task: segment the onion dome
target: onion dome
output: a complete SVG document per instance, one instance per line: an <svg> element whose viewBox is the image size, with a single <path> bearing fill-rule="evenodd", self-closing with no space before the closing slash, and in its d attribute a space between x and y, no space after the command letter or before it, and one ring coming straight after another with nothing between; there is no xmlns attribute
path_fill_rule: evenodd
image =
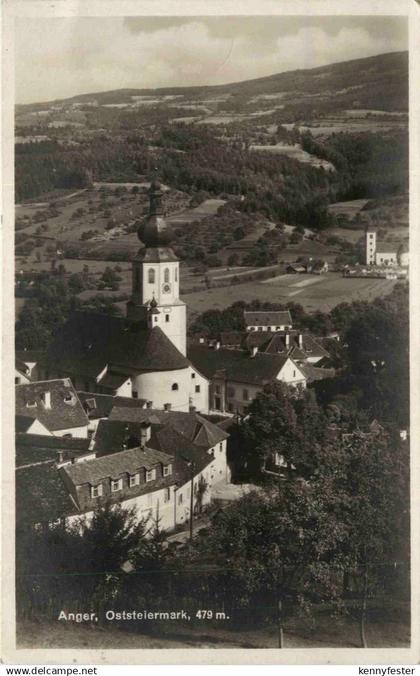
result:
<svg viewBox="0 0 420 676"><path fill-rule="evenodd" d="M154 180L151 184L149 191L150 204L149 213L145 220L138 229L137 233L140 240L146 247L163 247L168 246L173 239L174 235L172 228L167 224L163 216L162 197L162 187L158 180Z"/></svg>
<svg viewBox="0 0 420 676"><path fill-rule="evenodd" d="M154 296L153 297L149 306L149 310L151 313L152 314L160 314L160 312L158 309L158 304Z"/></svg>

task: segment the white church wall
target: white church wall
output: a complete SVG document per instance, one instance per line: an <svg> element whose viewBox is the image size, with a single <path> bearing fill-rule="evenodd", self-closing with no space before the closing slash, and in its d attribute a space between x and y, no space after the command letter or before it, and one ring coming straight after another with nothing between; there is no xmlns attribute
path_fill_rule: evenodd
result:
<svg viewBox="0 0 420 676"><path fill-rule="evenodd" d="M189 396L191 399L192 404L198 412L208 412L209 408L209 381L194 368L192 366L189 370Z"/></svg>
<svg viewBox="0 0 420 676"><path fill-rule="evenodd" d="M166 404L170 404L172 410L188 412L189 408L190 376L190 369L188 368L171 371L147 372L138 375L133 378L133 390L138 391L138 398L145 399L152 401L153 408L164 409Z"/></svg>

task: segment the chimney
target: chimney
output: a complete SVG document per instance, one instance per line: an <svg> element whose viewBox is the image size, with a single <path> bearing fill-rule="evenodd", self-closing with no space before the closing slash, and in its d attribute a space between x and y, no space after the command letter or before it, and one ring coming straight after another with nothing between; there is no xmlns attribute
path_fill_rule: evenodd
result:
<svg viewBox="0 0 420 676"><path fill-rule="evenodd" d="M251 352L251 358L254 358L256 355L258 351L258 346L253 346Z"/></svg>
<svg viewBox="0 0 420 676"><path fill-rule="evenodd" d="M42 393L41 397L45 408L51 409L51 393L50 391L46 391Z"/></svg>
<svg viewBox="0 0 420 676"><path fill-rule="evenodd" d="M144 448L151 437L151 426L150 422L146 421L145 421L141 423L140 428L140 445L143 449Z"/></svg>
<svg viewBox="0 0 420 676"><path fill-rule="evenodd" d="M299 333L298 338L298 340L299 348L301 348L302 350L303 346L303 334Z"/></svg>
<svg viewBox="0 0 420 676"><path fill-rule="evenodd" d="M171 411L171 403L165 403L164 405L164 409L167 413L170 409Z"/></svg>

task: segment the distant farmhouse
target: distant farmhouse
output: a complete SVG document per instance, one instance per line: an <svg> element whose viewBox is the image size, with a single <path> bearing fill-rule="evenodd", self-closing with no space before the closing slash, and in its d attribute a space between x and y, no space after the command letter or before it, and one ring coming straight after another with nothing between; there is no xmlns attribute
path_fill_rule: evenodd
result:
<svg viewBox="0 0 420 676"><path fill-rule="evenodd" d="M366 256L365 261L366 265L374 265L379 267L388 266L396 266L407 267L409 264L409 254L407 245L380 241L377 237L377 227L369 224L366 229L365 238L365 250Z"/></svg>

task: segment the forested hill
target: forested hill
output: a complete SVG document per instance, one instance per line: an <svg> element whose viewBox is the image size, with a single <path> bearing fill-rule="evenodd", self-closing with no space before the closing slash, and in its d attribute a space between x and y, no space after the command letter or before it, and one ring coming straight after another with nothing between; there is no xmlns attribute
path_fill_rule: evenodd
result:
<svg viewBox="0 0 420 676"><path fill-rule="evenodd" d="M283 94L288 102L300 102L306 98L323 102L328 99L337 103L353 106L355 102L361 107L392 111L406 111L408 107L408 53L404 51L385 54L338 63L311 69L282 72L266 77L223 85L196 87L179 87L152 89L122 89L105 92L78 95L54 103L85 103L94 100L100 105L129 102L133 96L171 96L176 95L199 101L209 96L228 95L239 104L245 104L250 98L264 94ZM17 113L28 112L45 104L37 104L17 105Z"/></svg>

